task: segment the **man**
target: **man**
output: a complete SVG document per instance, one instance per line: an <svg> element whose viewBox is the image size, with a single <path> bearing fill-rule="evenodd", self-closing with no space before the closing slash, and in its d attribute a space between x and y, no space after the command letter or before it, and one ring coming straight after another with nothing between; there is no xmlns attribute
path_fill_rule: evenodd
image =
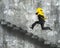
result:
<svg viewBox="0 0 60 48"><path fill-rule="evenodd" d="M34 23L33 23L31 28L33 29L36 24L40 24L43 31L44 30L51 30L51 31L53 30L49 27L44 27L45 19L46 19L48 18L44 16L44 13L42 8L37 8L36 10L36 14L38 18L39 21L37 21Z"/></svg>

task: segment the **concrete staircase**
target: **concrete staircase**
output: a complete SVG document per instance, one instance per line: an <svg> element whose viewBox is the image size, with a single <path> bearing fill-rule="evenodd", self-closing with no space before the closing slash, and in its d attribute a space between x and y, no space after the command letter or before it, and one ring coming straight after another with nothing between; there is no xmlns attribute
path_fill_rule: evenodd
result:
<svg viewBox="0 0 60 48"><path fill-rule="evenodd" d="M36 42L36 44L41 45L39 46L43 46L43 48L58 48L56 44L50 44L52 43L48 44L44 44L45 40L43 38L39 38L38 36L31 33L27 32L27 30L23 30L21 27L17 27L16 25L9 23L11 22L6 22L6 21L2 19L1 21L0 19L0 25L2 26L3 30L4 28L11 31L11 30L17 32L15 33L21 34L26 37L31 39L32 40Z"/></svg>

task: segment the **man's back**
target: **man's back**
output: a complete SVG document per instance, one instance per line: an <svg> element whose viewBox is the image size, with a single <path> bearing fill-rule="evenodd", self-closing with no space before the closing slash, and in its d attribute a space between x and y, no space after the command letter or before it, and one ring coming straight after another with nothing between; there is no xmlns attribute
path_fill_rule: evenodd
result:
<svg viewBox="0 0 60 48"><path fill-rule="evenodd" d="M44 13L42 8L37 8L36 11L36 15L39 16L44 20L48 17L44 16Z"/></svg>

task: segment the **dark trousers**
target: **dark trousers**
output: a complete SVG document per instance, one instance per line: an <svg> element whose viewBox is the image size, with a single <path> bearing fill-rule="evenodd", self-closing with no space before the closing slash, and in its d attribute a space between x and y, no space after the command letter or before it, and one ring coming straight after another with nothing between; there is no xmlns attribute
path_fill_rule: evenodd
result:
<svg viewBox="0 0 60 48"><path fill-rule="evenodd" d="M39 17L38 16L39 21L34 22L32 25L32 30L36 24L40 24L43 31L44 30L51 30L51 28L49 27L44 27L44 25L45 21Z"/></svg>

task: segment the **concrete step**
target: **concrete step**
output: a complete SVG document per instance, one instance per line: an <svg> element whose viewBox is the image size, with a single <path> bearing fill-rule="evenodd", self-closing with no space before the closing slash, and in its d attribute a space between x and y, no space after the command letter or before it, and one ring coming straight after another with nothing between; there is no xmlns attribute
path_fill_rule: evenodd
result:
<svg viewBox="0 0 60 48"><path fill-rule="evenodd" d="M24 30L20 27L17 27L16 25L9 23L11 22L7 22L4 20L0 20L0 25L3 26L7 27L7 29L9 29L10 31L10 29L17 32L17 33L21 33L26 36L28 36L32 39L35 40L41 44L48 47L53 48L57 48L57 45L55 44L44 44L45 40L43 38L39 38L38 36L33 34L29 32L26 31L28 30Z"/></svg>

